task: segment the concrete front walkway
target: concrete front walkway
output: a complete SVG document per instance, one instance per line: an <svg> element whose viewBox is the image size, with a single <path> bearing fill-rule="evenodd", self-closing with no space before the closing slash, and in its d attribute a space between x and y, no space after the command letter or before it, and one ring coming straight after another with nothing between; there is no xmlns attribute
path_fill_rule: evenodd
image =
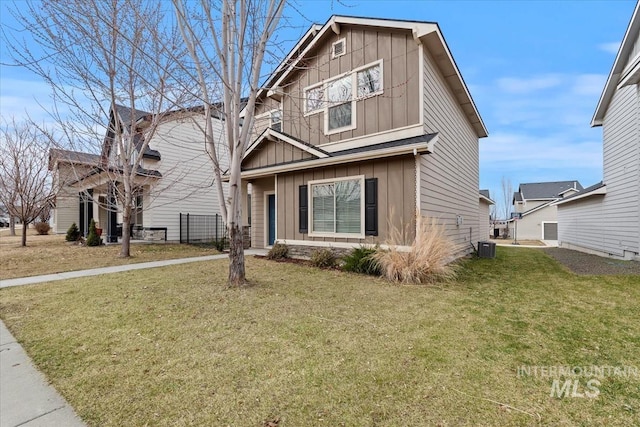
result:
<svg viewBox="0 0 640 427"><path fill-rule="evenodd" d="M42 373L37 370L28 356L0 319L0 427L40 427L51 426L80 427L85 425L77 416L72 408L46 380ZM0 288L18 286L135 270L227 258L227 254L167 260L92 269L38 276L4 280L0 281ZM245 251L245 255L266 255L267 250L251 249Z"/></svg>
<svg viewBox="0 0 640 427"><path fill-rule="evenodd" d="M215 255L167 260L139 263L91 269L66 272L45 275L11 279L4 280L0 280L0 288L26 285L54 281L113 273L142 269L160 267L195 262L229 258L227 253ZM250 249L245 251L245 256L256 255L266 255L268 251L260 249Z"/></svg>

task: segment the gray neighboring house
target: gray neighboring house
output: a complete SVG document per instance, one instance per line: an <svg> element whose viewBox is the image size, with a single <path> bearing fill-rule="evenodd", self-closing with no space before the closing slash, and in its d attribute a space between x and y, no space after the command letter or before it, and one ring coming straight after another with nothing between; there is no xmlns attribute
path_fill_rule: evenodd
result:
<svg viewBox="0 0 640 427"><path fill-rule="evenodd" d="M559 226L559 246L619 259L640 259L640 40L640 3L637 4L599 101L591 123L592 127L601 126L603 130L603 181L570 198L557 202Z"/></svg>
<svg viewBox="0 0 640 427"><path fill-rule="evenodd" d="M525 240L558 240L558 227L557 208L554 203L578 193L584 189L576 179L571 181L563 181L532 183L526 183L520 184L518 191L514 193L512 201L515 213L521 214L521 218L517 220L517 238Z"/></svg>

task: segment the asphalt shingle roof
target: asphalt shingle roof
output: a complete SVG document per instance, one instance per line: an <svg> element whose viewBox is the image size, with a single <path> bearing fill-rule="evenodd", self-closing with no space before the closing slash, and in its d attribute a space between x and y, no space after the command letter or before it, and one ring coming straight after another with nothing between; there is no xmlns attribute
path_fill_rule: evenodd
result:
<svg viewBox="0 0 640 427"><path fill-rule="evenodd" d="M561 197L560 193L573 188L577 189L579 191L583 191L582 185L576 180L569 181L546 182L536 183L526 183L520 184L519 191L513 194L516 201L520 201L519 196L521 195L525 200L546 199L553 199Z"/></svg>

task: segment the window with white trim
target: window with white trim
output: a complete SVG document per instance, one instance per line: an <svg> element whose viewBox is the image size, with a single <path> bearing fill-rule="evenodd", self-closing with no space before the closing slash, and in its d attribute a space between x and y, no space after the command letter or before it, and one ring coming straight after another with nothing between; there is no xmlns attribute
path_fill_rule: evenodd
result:
<svg viewBox="0 0 640 427"><path fill-rule="evenodd" d="M309 182L311 205L310 214L311 234L322 235L363 235L363 227L364 198L363 194L364 176L340 179Z"/></svg>
<svg viewBox="0 0 640 427"><path fill-rule="evenodd" d="M305 90L305 112L310 113L322 110L324 107L324 93L325 91L323 86L317 86L317 87Z"/></svg>
<svg viewBox="0 0 640 427"><path fill-rule="evenodd" d="M382 59L374 63L363 66L348 73L316 85L304 89L304 109L306 115L324 112L325 116L324 133L327 135L355 128L356 108L356 101L383 93Z"/></svg>
<svg viewBox="0 0 640 427"><path fill-rule="evenodd" d="M382 86L381 77L381 64L377 64L373 66L357 72L357 94L358 98L364 98L375 94L381 91Z"/></svg>
<svg viewBox="0 0 640 427"><path fill-rule="evenodd" d="M275 130L279 132L282 132L282 113L280 109L278 109L270 111L270 127Z"/></svg>
<svg viewBox="0 0 640 427"><path fill-rule="evenodd" d="M327 97L328 105L327 109L328 115L328 130L330 131L345 127L350 127L352 124L352 76L347 76L330 83L327 87Z"/></svg>

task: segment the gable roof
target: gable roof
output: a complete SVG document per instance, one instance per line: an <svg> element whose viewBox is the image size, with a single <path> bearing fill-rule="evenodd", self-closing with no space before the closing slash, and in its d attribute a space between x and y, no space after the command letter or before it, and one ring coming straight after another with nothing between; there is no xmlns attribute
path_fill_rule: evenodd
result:
<svg viewBox="0 0 640 427"><path fill-rule="evenodd" d="M298 64L330 31L340 33L340 25L352 25L392 29L402 29L411 31L416 42L426 44L437 60L437 64L456 98L479 137L488 137L488 132L447 44L437 23L433 22L359 17L340 15L334 15L323 25L313 24L271 75L262 89L258 93L258 98L269 95L272 91L277 89L284 80L293 72L299 70Z"/></svg>
<svg viewBox="0 0 640 427"><path fill-rule="evenodd" d="M480 200L484 201L489 204L495 204L495 203L490 197L490 193L488 189L482 189L484 190L479 190L479 196Z"/></svg>
<svg viewBox="0 0 640 427"><path fill-rule="evenodd" d="M518 192L514 192L514 201L533 200L550 200L560 198L562 194L569 190L583 191L582 185L576 180L571 181L544 182L538 183L526 183L520 184Z"/></svg>
<svg viewBox="0 0 640 427"><path fill-rule="evenodd" d="M91 166L100 164L101 156L96 154L60 149L52 148L49 151L48 170L52 170L56 162L60 163L62 162L74 165L87 165Z"/></svg>
<svg viewBox="0 0 640 427"><path fill-rule="evenodd" d="M586 188L580 192L559 200L553 203L553 205L560 205L571 202L577 201L582 199L591 197L595 196L606 195L606 185L601 181L599 182Z"/></svg>
<svg viewBox="0 0 640 427"><path fill-rule="evenodd" d="M325 152L322 156L315 156L311 158L291 161L247 169L243 169L241 176L245 179L271 175L277 173L296 171L326 166L330 166L360 161L371 160L413 153L420 153L427 154L433 152L433 148L438 138L438 134L427 134L419 136L397 140L329 153ZM229 176L225 174L224 180L228 180ZM258 140L268 131L266 129ZM291 142L285 139L280 139L285 142ZM287 135L277 132L281 135Z"/></svg>
<svg viewBox="0 0 640 427"><path fill-rule="evenodd" d="M619 85L634 84L640 80L640 52L636 51L634 57L630 57L634 51L634 45L638 42L640 35L640 2L637 2L632 16L619 49L612 68L608 77L591 122L591 127L602 126L605 115L614 94Z"/></svg>

